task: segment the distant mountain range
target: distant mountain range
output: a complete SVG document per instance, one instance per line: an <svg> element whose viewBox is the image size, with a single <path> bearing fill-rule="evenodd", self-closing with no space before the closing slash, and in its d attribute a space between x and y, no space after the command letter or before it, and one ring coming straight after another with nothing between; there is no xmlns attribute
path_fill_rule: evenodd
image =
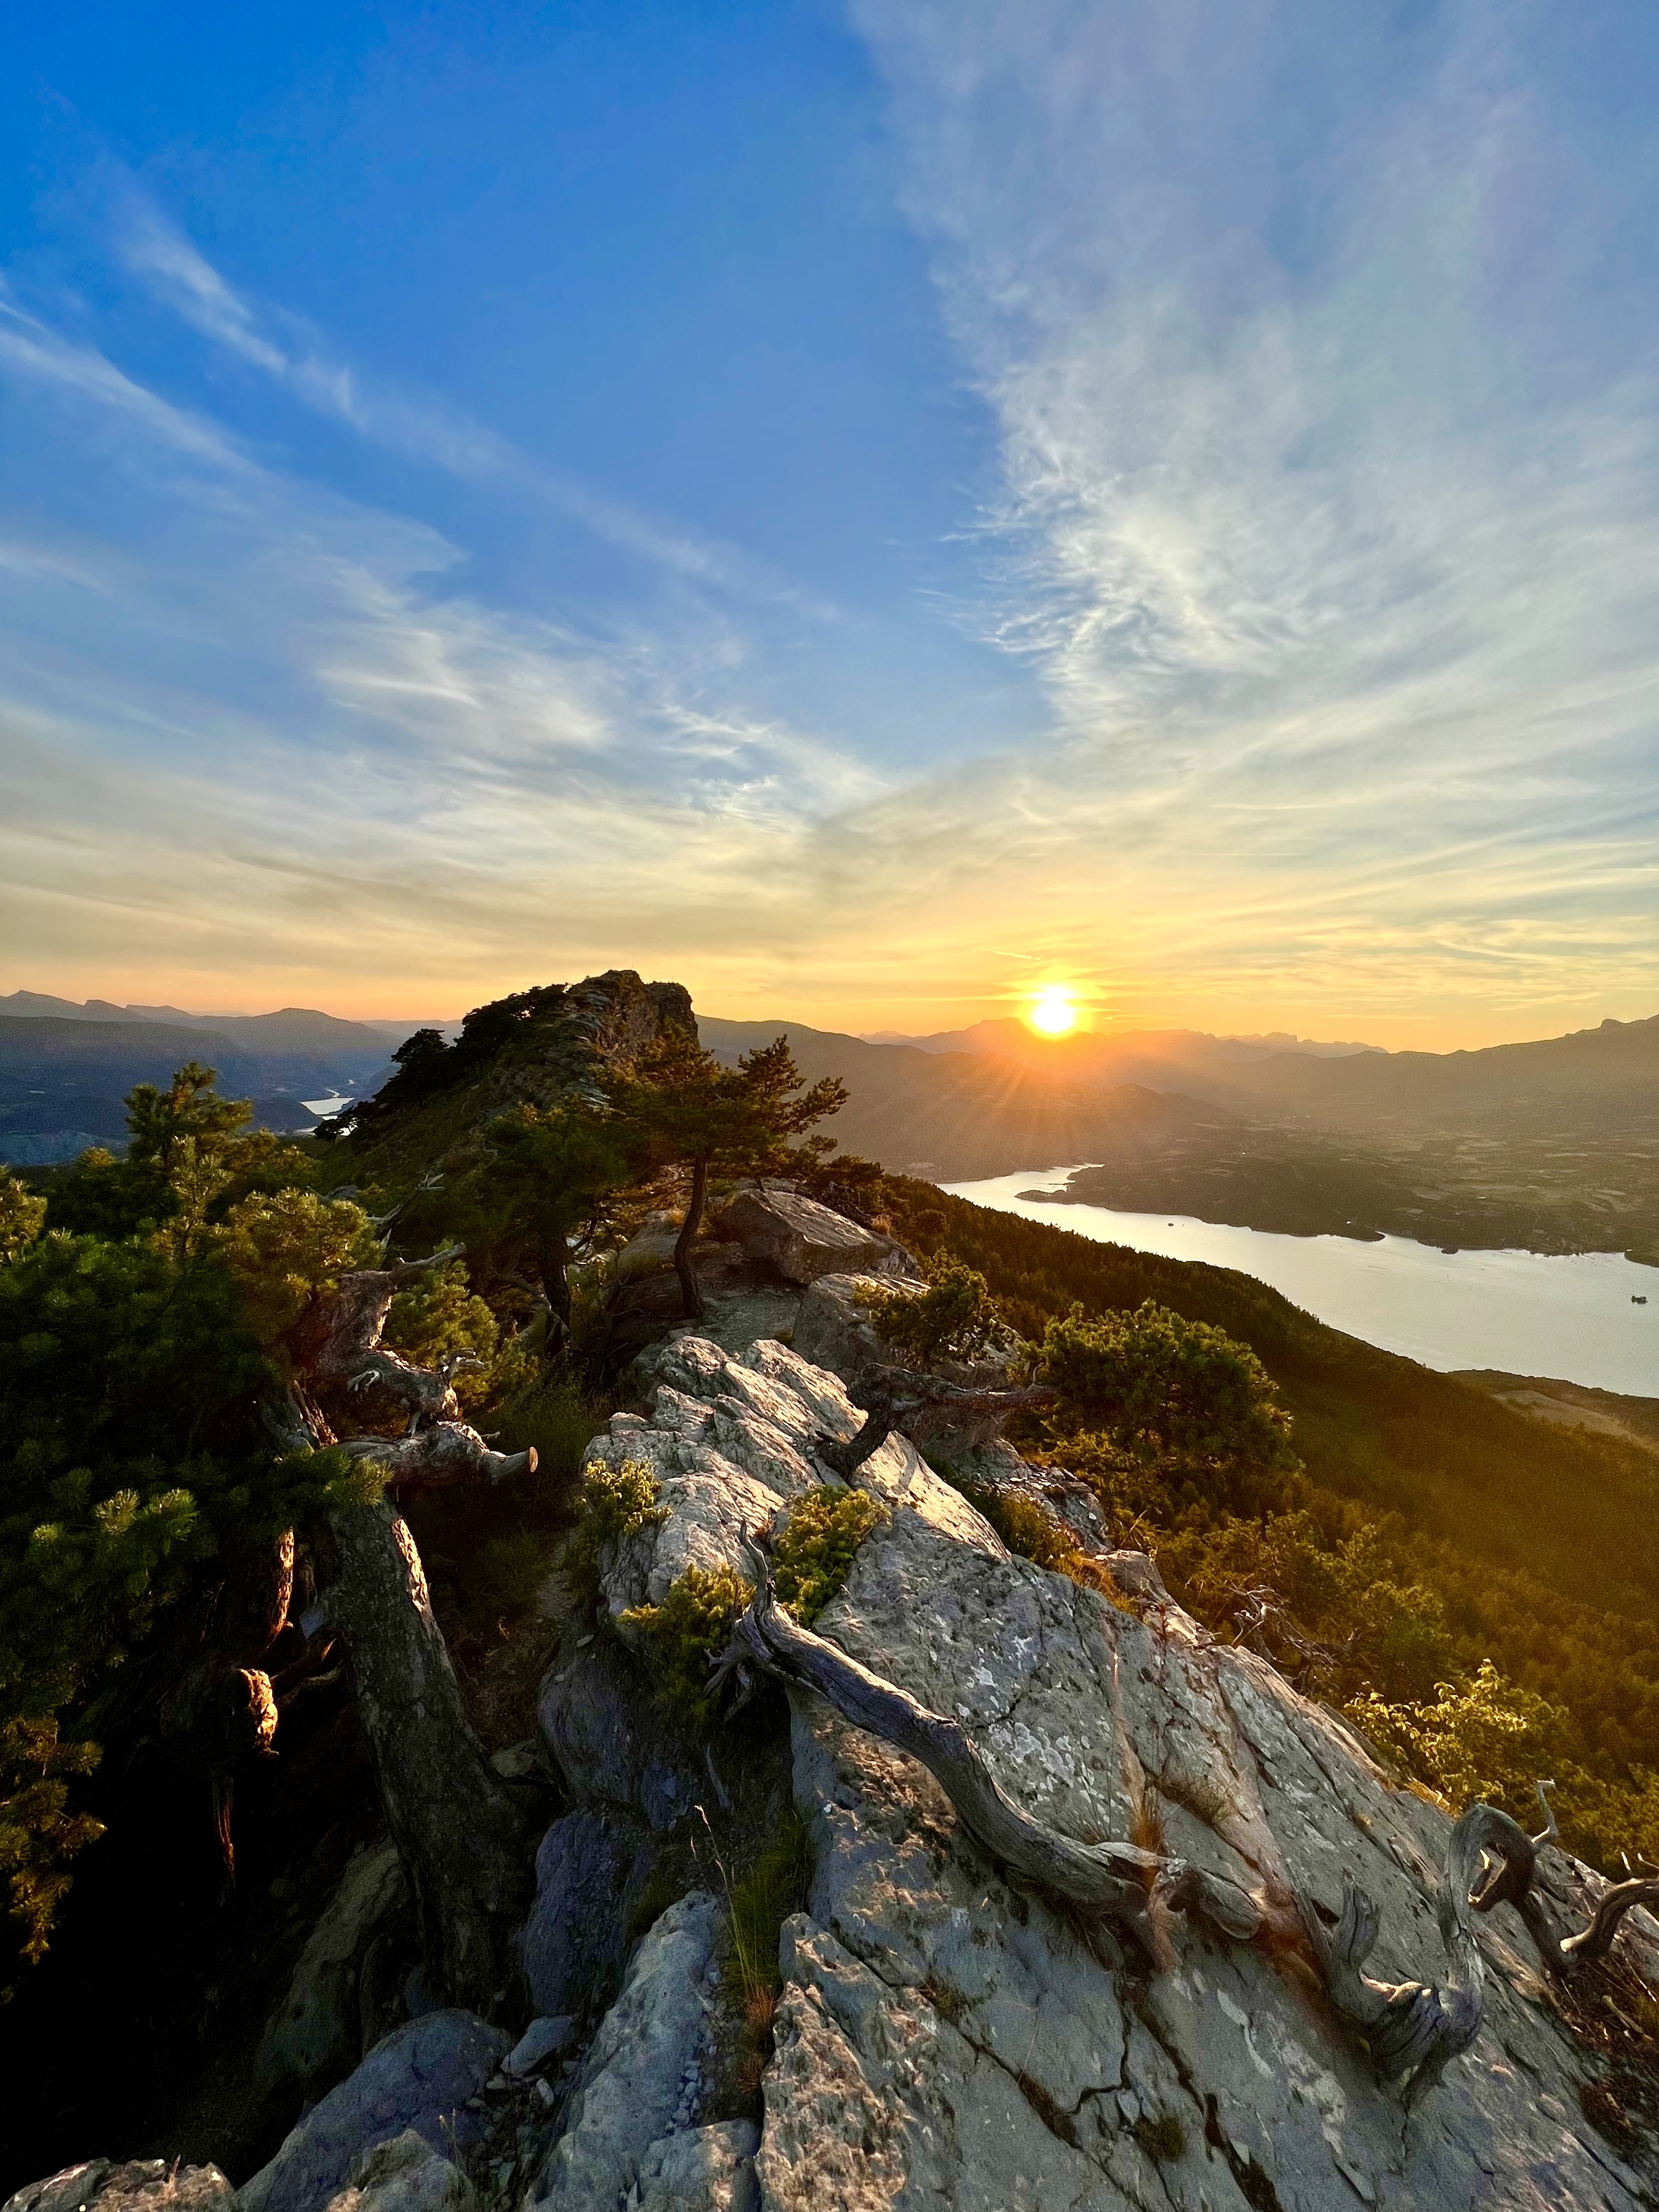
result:
<svg viewBox="0 0 1659 2212"><path fill-rule="evenodd" d="M1268 1036L1220 1037L1188 1030L1119 1031L1047 1040L1012 1018L904 1041L858 1037L783 1021L738 1022L701 1017L702 1040L726 1061L787 1030L804 1075L841 1077L849 1103L830 1127L842 1149L943 1183L1079 1167L1054 1202L1084 1201L1303 1233L1403 1234L1436 1243L1569 1250L1621 1249L1659 1263L1659 1016L1531 1042L1439 1054ZM45 1165L125 1134L123 1097L136 1081L164 1081L185 1058L208 1060L228 1092L251 1097L264 1127L303 1131L317 1118L305 1102L371 1095L391 1073L391 1052L417 1027L455 1029L453 1022L347 1021L309 1008L210 1018L166 1006L118 1006L20 992L0 999L0 1161Z"/></svg>
<svg viewBox="0 0 1659 2212"><path fill-rule="evenodd" d="M1175 1212L1295 1233L1405 1234L1433 1243L1555 1250L1623 1249L1659 1261L1659 1020L1611 1022L1558 1039L1441 1054L1165 1031L1117 1032L1044 1040L1014 1020L902 1043L874 1042L781 1022L738 1023L701 1018L703 1041L727 1060L787 1030L804 1073L842 1075L850 1102L831 1127L843 1148L944 1182L1091 1162L1070 1195L1130 1211Z"/></svg>
<svg viewBox="0 0 1659 2212"><path fill-rule="evenodd" d="M1183 1063L1183 1057L1206 1064L1227 1065L1285 1054L1318 1057L1345 1057L1383 1050L1364 1043L1305 1040L1283 1031L1243 1036L1220 1036L1187 1030L1106 1033L1079 1032L1067 1041L1041 1037L1016 1017L987 1019L963 1030L917 1036L895 1031L870 1033L866 1042L913 1046L926 1051L986 1053L1035 1059L1052 1050L1056 1041L1075 1046L1086 1043L1146 1049L1153 1059Z"/></svg>
<svg viewBox="0 0 1659 2212"><path fill-rule="evenodd" d="M258 1124L281 1131L305 1130L318 1118L306 1103L355 1096L379 1087L391 1072L391 1054L421 1023L347 1021L313 1009L287 1008L264 1015L204 1017L167 1007L119 1007L96 1000L82 1004L21 991L0 998L0 1160L16 1165L46 1165L73 1158L92 1143L119 1144L125 1133L124 1097L138 1082L165 1083L186 1060L204 1060L216 1067L224 1093L252 1098Z"/></svg>

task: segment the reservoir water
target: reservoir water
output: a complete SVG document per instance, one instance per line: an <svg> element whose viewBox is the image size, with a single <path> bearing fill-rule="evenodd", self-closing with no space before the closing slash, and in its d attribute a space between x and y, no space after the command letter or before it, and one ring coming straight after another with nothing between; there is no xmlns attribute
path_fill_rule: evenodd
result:
<svg viewBox="0 0 1659 2212"><path fill-rule="evenodd" d="M1492 1369L1644 1396L1659 1396L1659 1271L1612 1255L1541 1255L1519 1250L1441 1250L1393 1236L1369 1243L1331 1236L1303 1237L1176 1217L1021 1199L1019 1193L1062 1185L1072 1169L1062 1167L941 1187L971 1201L1139 1250L1233 1268L1263 1281L1326 1323L1436 1370Z"/></svg>

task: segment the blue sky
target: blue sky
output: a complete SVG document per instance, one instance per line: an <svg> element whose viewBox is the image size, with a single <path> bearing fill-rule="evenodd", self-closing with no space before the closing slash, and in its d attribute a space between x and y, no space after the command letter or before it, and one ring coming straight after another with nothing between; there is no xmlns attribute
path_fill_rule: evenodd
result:
<svg viewBox="0 0 1659 2212"><path fill-rule="evenodd" d="M1070 980L1109 1018L1474 1043L1659 1006L1659 502L1654 133L1659 25L1630 6L1406 5L1343 11L1238 0L775 5L84 8L14 25L0 118L0 985L203 1005L448 1013L501 990L618 963L685 979L708 1010L919 1030L998 1011L1039 980Z"/></svg>

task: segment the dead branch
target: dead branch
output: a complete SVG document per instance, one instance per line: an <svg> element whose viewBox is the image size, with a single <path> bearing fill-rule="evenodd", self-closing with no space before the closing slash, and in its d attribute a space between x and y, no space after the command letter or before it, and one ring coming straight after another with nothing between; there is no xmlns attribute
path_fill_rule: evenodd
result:
<svg viewBox="0 0 1659 2212"><path fill-rule="evenodd" d="M418 1367L381 1345L380 1338L395 1294L411 1276L445 1264L463 1254L465 1247L456 1243L421 1261L396 1262L386 1268L355 1271L341 1276L334 1288L317 1301L301 1323L294 1342L296 1362L313 1389L319 1393L358 1392L372 1388L383 1391L409 1414L411 1429L428 1422L454 1419L459 1411L448 1376Z"/></svg>
<svg viewBox="0 0 1659 2212"><path fill-rule="evenodd" d="M1341 1914L1334 1930L1328 1929L1310 1899L1297 1898L1303 1925L1331 2002L1342 2021L1364 2038L1382 2079L1401 2083L1407 2107L1439 2079L1449 2060L1474 2043L1484 2012L1484 1964L1473 1919L1475 1886L1489 1884L1488 1857L1507 1868L1516 1837L1530 1853L1530 1840L1509 1817L1479 1803L1468 1808L1452 1830L1438 1918L1450 1970L1444 1984L1378 1983L1361 1971L1379 1932L1377 1909L1368 1895L1345 1879Z"/></svg>
<svg viewBox="0 0 1659 2212"><path fill-rule="evenodd" d="M1055 1402L1059 1394L1047 1385L1000 1386L958 1385L909 1369L877 1368L849 1390L852 1403L866 1412L866 1420L854 1437L844 1443L824 1436L817 1444L817 1455L848 1481L893 1432L928 1421L936 1427L943 1419L988 1421L994 1431L1015 1412Z"/></svg>
<svg viewBox="0 0 1659 2212"><path fill-rule="evenodd" d="M538 1462L535 1447L507 1455L493 1450L476 1431L459 1420L441 1422L398 1439L366 1437L349 1440L343 1447L354 1459L368 1461L386 1468L389 1485L400 1492L442 1488L483 1475L494 1483L521 1473L534 1473Z"/></svg>
<svg viewBox="0 0 1659 2212"><path fill-rule="evenodd" d="M957 1721L929 1711L902 1689L869 1671L832 1644L802 1627L777 1604L767 1555L751 1539L748 1546L757 1570L755 1593L715 1673L715 1683L751 1664L774 1678L811 1689L827 1699L843 1718L919 1760L939 1782L965 1827L984 1850L1011 1873L1071 1905L1121 1921L1154 1959L1158 1954L1158 1908L1196 1911L1232 1940L1249 1940L1262 1927L1263 1908L1245 1889L1177 1859L1115 1840L1087 1844L1046 1826L1013 1802L998 1784L969 1734Z"/></svg>

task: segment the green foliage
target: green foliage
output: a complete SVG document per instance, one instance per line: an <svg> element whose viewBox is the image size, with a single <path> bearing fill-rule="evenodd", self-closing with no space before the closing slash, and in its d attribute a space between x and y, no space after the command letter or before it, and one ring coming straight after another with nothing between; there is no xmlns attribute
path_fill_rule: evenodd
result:
<svg viewBox="0 0 1659 2212"><path fill-rule="evenodd" d="M730 1642L736 1623L753 1596L753 1587L724 1565L712 1571L692 1565L670 1585L661 1605L630 1608L621 1616L623 1622L641 1631L649 1641L653 1687L658 1701L701 1733L714 1718L715 1705L709 1689L709 1671Z"/></svg>
<svg viewBox="0 0 1659 2212"><path fill-rule="evenodd" d="M441 1268L426 1270L394 1297L382 1334L382 1342L417 1365L434 1368L462 1357L480 1364L458 1368L452 1384L464 1412L483 1407L526 1381L528 1361L512 1338L503 1344L500 1327L489 1304L469 1289L465 1264L459 1259Z"/></svg>
<svg viewBox="0 0 1659 2212"><path fill-rule="evenodd" d="M498 1449L511 1453L534 1447L538 1457L538 1479L560 1486L574 1481L583 1470L587 1446L604 1426L609 1408L601 1401L589 1396L572 1376L525 1382L502 1401L495 1413Z"/></svg>
<svg viewBox="0 0 1659 2212"><path fill-rule="evenodd" d="M40 1234L46 1215L46 1200L33 1192L18 1178L0 1175L0 1266L17 1258Z"/></svg>
<svg viewBox="0 0 1659 2212"><path fill-rule="evenodd" d="M1271 1467L1290 1462L1289 1423L1264 1368L1253 1352L1211 1325L1192 1322L1149 1300L1132 1313L1109 1312L1090 1319L1079 1309L1047 1324L1037 1368L1040 1379L1060 1391L1062 1414L1071 1426L1103 1431L1116 1445L1146 1459L1173 1451L1200 1461L1238 1460Z"/></svg>
<svg viewBox="0 0 1659 2212"><path fill-rule="evenodd" d="M1472 1681L1438 1683L1433 1702L1389 1705L1374 1692L1361 1692L1347 1708L1368 1737L1443 1797L1455 1813L1478 1799L1522 1817L1535 1810L1534 1784L1540 1777L1554 1774L1567 1717L1543 1699L1504 1680L1489 1660L1482 1660Z"/></svg>
<svg viewBox="0 0 1659 2212"><path fill-rule="evenodd" d="M545 1540L526 1531L492 1540L483 1547L477 1565L478 1584L484 1603L490 1612L513 1614L525 1612L534 1603L549 1567Z"/></svg>
<svg viewBox="0 0 1659 2212"><path fill-rule="evenodd" d="M0 1878L6 1884L10 1917L21 1926L18 1947L21 1957L33 1965L44 1956L56 1913L70 1884L70 1862L105 1832L101 1821L69 1809L66 1776L88 1773L98 1764L99 1747L89 1742L61 1742L56 1718L32 1722L15 1717L0 1728ZM0 2002L11 1994L10 1989L0 1989Z"/></svg>
<svg viewBox="0 0 1659 2212"><path fill-rule="evenodd" d="M811 1628L844 1583L859 1546L887 1516L886 1509L866 1492L836 1486L827 1486L807 1493L795 1504L774 1548L774 1574L778 1597L805 1626Z"/></svg>
<svg viewBox="0 0 1659 2212"><path fill-rule="evenodd" d="M729 1892L730 1938L728 1967L746 2014L755 2007L757 1999L775 1998L781 1987L779 1950L783 1922L807 1907L812 1869L809 1833L793 1804L785 1814L772 1840Z"/></svg>
<svg viewBox="0 0 1659 2212"><path fill-rule="evenodd" d="M249 1194L305 1186L310 1180L310 1161L298 1147L266 1131L243 1128L252 1110L246 1103L221 1100L213 1091L214 1072L191 1061L176 1073L168 1090L138 1085L126 1099L130 1138L125 1158L118 1160L103 1147L92 1147L68 1169L53 1176L48 1188L48 1227L118 1241L143 1233L168 1232L169 1249L196 1249L204 1224Z"/></svg>
<svg viewBox="0 0 1659 2212"><path fill-rule="evenodd" d="M626 1121L576 1103L542 1108L526 1103L490 1121L484 1133L483 1157L464 1182L462 1201L477 1208L484 1236L492 1242L526 1243L541 1276L544 1289L557 1316L568 1318L567 1273L569 1237L580 1228L598 1234L608 1219L611 1198L640 1170L638 1134Z"/></svg>
<svg viewBox="0 0 1659 2212"><path fill-rule="evenodd" d="M1401 1582L1396 1552L1376 1523L1363 1522L1346 1536L1328 1538L1305 1509L1252 1521L1227 1516L1207 1527L1176 1528L1159 1547L1160 1567L1190 1608L1206 1620L1224 1621L1235 1612L1240 1591L1253 1587L1270 1589L1298 1632L1337 1653L1328 1668L1316 1669L1318 1686L1328 1688L1363 1682L1390 1698L1424 1698L1457 1662L1458 1650L1443 1599L1419 1581ZM1264 1624L1268 1649L1293 1670L1304 1656L1275 1635L1276 1622Z"/></svg>
<svg viewBox="0 0 1659 2212"><path fill-rule="evenodd" d="M969 1363L984 1352L996 1332L1000 1316L983 1274L956 1258L945 1257L932 1268L929 1286L921 1295L886 1288L860 1290L858 1302L870 1313L876 1330L906 1366L926 1370L943 1358Z"/></svg>
<svg viewBox="0 0 1659 2212"><path fill-rule="evenodd" d="M73 1164L53 1176L46 1188L49 1230L118 1242L154 1228L172 1210L174 1201L164 1173L154 1161L135 1162L117 1158L106 1148L94 1146L83 1152Z"/></svg>
<svg viewBox="0 0 1659 2212"><path fill-rule="evenodd" d="M590 1603L598 1594L601 1558L607 1548L650 1527L659 1526L669 1517L669 1510L660 1504L658 1480L648 1465L634 1460L616 1465L595 1460L586 1466L577 1495L577 1521L565 1549L564 1565L574 1590Z"/></svg>
<svg viewBox="0 0 1659 2212"><path fill-rule="evenodd" d="M665 1030L637 1062L614 1079L609 1089L613 1105L640 1133L651 1158L659 1166L693 1162L720 1176L782 1173L797 1157L789 1140L804 1137L802 1149L809 1158L830 1150L830 1140L805 1133L846 1103L846 1087L835 1079L823 1079L796 1097L803 1085L785 1036L743 1055L737 1068L727 1068L682 1030Z"/></svg>
<svg viewBox="0 0 1659 2212"><path fill-rule="evenodd" d="M977 1484L947 1472L946 1477L981 1514L1010 1551L1052 1572L1071 1573L1077 1556L1077 1545L1062 1523L1037 1501L1019 1492L1004 1490L994 1485Z"/></svg>
<svg viewBox="0 0 1659 2212"><path fill-rule="evenodd" d="M379 1477L333 1452L276 1458L258 1432L253 1406L272 1377L229 1273L211 1257L181 1258L143 1240L118 1244L51 1232L0 1271L0 1728L5 1745L3 1842L26 1945L37 1955L67 1880L65 1860L92 1832L69 1805L64 1780L97 1756L94 1742L59 1735L61 1717L72 1713L88 1739L104 1724L99 1718L173 1607L189 1600L212 1559L231 1540L260 1540L344 1503L379 1492Z"/></svg>
<svg viewBox="0 0 1659 2212"><path fill-rule="evenodd" d="M241 1295L243 1313L260 1343L268 1349L277 1347L318 1294L330 1287L342 1272L377 1263L380 1250L365 1212L351 1200L325 1200L309 1191L289 1189L247 1196L234 1206L214 1239L217 1254Z"/></svg>
<svg viewBox="0 0 1659 2212"><path fill-rule="evenodd" d="M133 1164L154 1163L165 1176L172 1172L187 1143L204 1158L220 1154L228 1139L252 1117L251 1103L219 1098L215 1090L216 1071L193 1060L179 1070L167 1091L149 1084L138 1084L126 1099L129 1139L127 1158Z"/></svg>

